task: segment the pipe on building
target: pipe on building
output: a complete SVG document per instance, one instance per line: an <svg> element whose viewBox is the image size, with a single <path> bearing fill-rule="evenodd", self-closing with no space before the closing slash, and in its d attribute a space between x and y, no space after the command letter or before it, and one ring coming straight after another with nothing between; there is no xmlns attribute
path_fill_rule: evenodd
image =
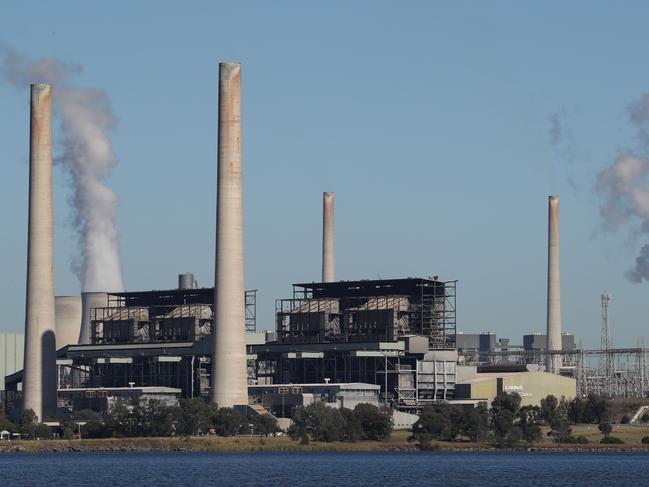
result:
<svg viewBox="0 0 649 487"><path fill-rule="evenodd" d="M52 417L56 411L56 356L53 243L52 134L52 89L50 84L31 84L30 118L30 153L28 243L26 291L25 341L23 384L23 409L32 409L40 421Z"/></svg>
<svg viewBox="0 0 649 487"><path fill-rule="evenodd" d="M108 296L106 292L82 292L81 294L82 312L78 343L81 344L90 344L92 337L92 321L94 317L92 310L95 308L103 308L108 306Z"/></svg>
<svg viewBox="0 0 649 487"><path fill-rule="evenodd" d="M58 350L67 345L78 343L80 331L80 325L82 318L82 309L81 296L78 295L74 296L55 296L55 321L56 349Z"/></svg>
<svg viewBox="0 0 649 487"><path fill-rule="evenodd" d="M220 63L219 70L217 204L214 319L212 335L212 367L210 400L220 407L248 404L245 325L242 180L241 119L241 65L237 63Z"/></svg>
<svg viewBox="0 0 649 487"><path fill-rule="evenodd" d="M193 289L195 281L193 273L183 273L178 275L178 289Z"/></svg>
<svg viewBox="0 0 649 487"><path fill-rule="evenodd" d="M322 260L322 282L331 282L335 281L335 266L334 243L334 192L323 192L323 227Z"/></svg>
<svg viewBox="0 0 649 487"><path fill-rule="evenodd" d="M561 334L562 332L561 313L560 290L560 242L559 233L560 231L559 200L558 196L553 195L549 196L548 225L548 265L547 288L547 343L546 348L547 352L560 351L562 348ZM548 354L546 366L548 372L554 373L558 373L562 363L561 354Z"/></svg>

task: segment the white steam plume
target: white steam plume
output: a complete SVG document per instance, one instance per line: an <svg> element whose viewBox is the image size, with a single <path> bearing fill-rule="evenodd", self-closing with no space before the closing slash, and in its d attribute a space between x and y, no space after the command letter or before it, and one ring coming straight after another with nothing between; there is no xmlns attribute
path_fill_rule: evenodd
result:
<svg viewBox="0 0 649 487"><path fill-rule="evenodd" d="M117 122L105 93L99 90L74 87L65 83L70 76L81 72L81 66L68 64L58 60L46 58L29 62L9 47L0 46L4 58L0 70L5 81L14 86L25 87L34 82L48 82L56 85L53 91L55 111L59 118L62 136L60 141L63 151L57 159L68 174L73 191L70 201L74 212L73 223L78 233L81 258L80 262L73 259L72 269L80 279L83 291L123 291L122 272L118 244L118 236L114 225L118 206L118 196L105 186L105 180L118 162L112 147L109 134Z"/></svg>
<svg viewBox="0 0 649 487"><path fill-rule="evenodd" d="M575 150L576 144L575 136L568 123L568 111L565 106L561 106L559 110L548 115L549 129L548 133L550 146L552 147L556 160L561 162L564 167L560 168L561 172L566 174L565 180L570 187L575 191L579 190L574 173L574 165L577 160L577 155Z"/></svg>
<svg viewBox="0 0 649 487"><path fill-rule="evenodd" d="M649 233L649 192L648 188L649 162L647 155L647 149L649 145L649 133L646 126L649 121L649 93L639 100L629 105L627 109L630 121L636 130L640 148L636 151L626 150L620 153L611 165L597 175L595 189L601 199L600 214L603 220L605 229L615 231L622 227L631 227L630 238L632 240L639 235ZM649 243L642 246L633 267L624 274L632 282L640 283L644 280L649 281Z"/></svg>

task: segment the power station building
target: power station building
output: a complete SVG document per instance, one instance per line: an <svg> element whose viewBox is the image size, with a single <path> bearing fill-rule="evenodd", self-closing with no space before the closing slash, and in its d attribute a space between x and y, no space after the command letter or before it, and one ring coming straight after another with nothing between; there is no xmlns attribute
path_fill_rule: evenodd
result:
<svg viewBox="0 0 649 487"><path fill-rule="evenodd" d="M479 368L473 371L466 370L467 377L461 379L461 383L456 385L456 399L490 403L502 392L517 393L521 398L521 405L539 406L541 400L549 395L570 400L576 396L576 383L575 379L537 370L531 370L523 366L498 366Z"/></svg>
<svg viewBox="0 0 649 487"><path fill-rule="evenodd" d="M397 409L416 409L429 402L453 398L456 379L457 354L453 340L456 330L456 281L442 281L436 278L345 281L294 284L292 298L278 300L276 304L276 342L248 347L255 358L254 380L259 384L316 383L364 383L380 385L380 398Z"/></svg>
<svg viewBox="0 0 649 487"><path fill-rule="evenodd" d="M455 281L442 281L436 278L408 278L387 280L344 281L325 283L295 284L293 298L277 300L276 329L274 334L247 332L248 381L249 385L364 383L379 386L380 398L397 408L410 410L432 401L454 398L457 356L452 338L455 334ZM214 288L188 288L154 291L108 293L106 306L91 308L90 343L65 346L57 352L59 390L85 388L166 387L179 389L182 397L209 396L211 385L212 346L211 339L214 317ZM245 292L247 329L255 330L256 294L254 290ZM17 372L8 378L8 388L17 393L23 372Z"/></svg>
<svg viewBox="0 0 649 487"><path fill-rule="evenodd" d="M335 281L334 228L334 194L323 192L322 282L293 284L293 297L276 300L275 329L271 336L256 332L256 291L244 291L243 187L241 121L241 64L224 62L219 65L219 92L215 276L213 288L196 288L192 274L180 275L178 289L131 292L84 292L80 296L54 297L52 184L51 179L51 86L32 85L32 122L30 154L29 246L27 272L24 369L6 377L7 405L33 409L41 420L54 415L58 402L102 398L138 395L162 394L166 397L205 397L221 406L244 406L251 400L251 391L281 395L279 386L310 387L313 397L329 397L331 402L350 402L354 394L373 398L402 411L411 412L438 400L474 399L474 391L498 390L506 385L504 377L490 379L465 365L464 357L458 358L458 350L482 360L485 354L502 353L508 350L508 341L502 339L497 347L495 333L471 337L456 333L456 281L441 281L438 277L342 281ZM559 269L558 197L550 197L548 246L547 371L561 373L561 327Z"/></svg>
<svg viewBox="0 0 649 487"><path fill-rule="evenodd" d="M545 351L547 346L547 335L535 332L523 336L523 348L527 351ZM560 350L567 351L572 351L576 348L574 335L566 332L561 332L561 346Z"/></svg>
<svg viewBox="0 0 649 487"><path fill-rule="evenodd" d="M372 401L380 400L398 410L413 412L434 401L453 400L487 401L509 383L505 376L486 375L472 366L459 365L455 339L463 334L456 334L456 282L429 278L406 278L402 279L347 281L294 284L293 297L276 301L276 328L274 333L256 333L256 290L245 291L247 370L250 401L273 405L275 411L283 399L295 407L296 396L301 401L314 391L338 390L354 383L354 390L371 389ZM57 352L59 404L83 404L87 397L108 397L129 387L141 391L174 390L179 397L209 397L212 383L212 333L214 318L214 288L185 288L180 289L109 293L105 305L90 309L90 343L67 345ZM574 397L574 379L555 378L564 381L559 392L545 374L525 376L530 371L521 369L507 374L515 383L520 378L531 389L531 382L540 381L533 393L535 401L540 398L540 391ZM8 377L8 387L17 397L22 375L20 371ZM282 385L293 387L290 398L283 392ZM484 346L493 346L490 335L489 340L483 339ZM299 393L293 393L295 387L302 387Z"/></svg>
<svg viewBox="0 0 649 487"><path fill-rule="evenodd" d="M177 389L181 397L208 396L210 388L211 340L213 320L214 288L185 288L179 289L110 293L106 294L101 306L89 309L89 342L67 345L57 351L56 366L59 392L71 389L78 391L82 388L167 387ZM264 343L265 333L256 333L256 290L245 291L246 335L250 343ZM23 372L20 370L7 377L7 404L10 409L20 403Z"/></svg>

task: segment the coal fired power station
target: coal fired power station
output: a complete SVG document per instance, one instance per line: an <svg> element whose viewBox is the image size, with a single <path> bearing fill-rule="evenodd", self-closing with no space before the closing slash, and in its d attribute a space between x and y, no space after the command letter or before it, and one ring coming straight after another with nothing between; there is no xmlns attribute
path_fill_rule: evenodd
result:
<svg viewBox="0 0 649 487"><path fill-rule="evenodd" d="M536 405L548 394L570 399L588 376L598 385L597 374L588 374L572 334L562 333L559 242L559 197L552 195L548 199L546 335L534 331L519 345L488 331L478 334L457 330L457 281L430 272L407 277L340 280L336 273L334 192L322 192L322 239L311 240L312 263L296 270L315 274L295 282L285 296L274 300L275 307L257 328L257 289L245 289L244 252L243 164L241 63L219 62L217 150L216 213L208 212L206 218L216 219L215 256L205 258L201 267L214 268L214 285L200 286L192 272L181 273L170 287L135 290L107 284L101 270L92 286L81 278L81 292L76 295L55 297L53 236L52 141L52 86L34 83L31 88L29 207L24 366L6 375L2 395L7 412L32 409L41 421L59 419L77 410L107 411L117 401L127 400L130 406L151 399L177 404L180 399L193 398L235 410L247 418L271 414L287 427L296 408L316 402L349 409L362 402L384 405L408 422L426 406L443 400L468 408L492 401L500 391L517 391L525 405ZM432 242L423 242L429 260L445 258ZM544 215L539 214L538 250L545 249ZM543 327L543 286L535 292L541 304L534 319ZM319 232L320 215L317 204L308 218ZM341 221L363 216L347 215L344 206ZM406 256L408 241L395 256ZM288 262L282 272L296 272ZM211 241L211 230L200 238ZM355 227L340 226L344 233ZM346 251L343 261L354 258ZM311 193L316 204L320 193ZM304 245L295 241L284 245Z"/></svg>

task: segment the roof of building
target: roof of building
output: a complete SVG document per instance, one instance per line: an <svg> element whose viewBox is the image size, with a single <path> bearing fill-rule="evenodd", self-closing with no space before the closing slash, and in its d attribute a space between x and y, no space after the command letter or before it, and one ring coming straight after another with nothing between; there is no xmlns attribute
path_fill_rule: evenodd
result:
<svg viewBox="0 0 649 487"><path fill-rule="evenodd" d="M182 389L160 386L143 386L139 387L135 386L133 387L100 387L78 388L63 388L58 390L58 392L80 393L90 391L124 392L137 392L149 394L153 394L157 393L162 394L180 394Z"/></svg>
<svg viewBox="0 0 649 487"><path fill-rule="evenodd" d="M376 341L366 342L327 342L299 344L283 343L267 343L259 345L251 345L250 350L254 353L262 354L265 352L273 353L294 352L304 352L337 351L357 351L361 350L366 351L405 351L405 345L403 341L384 342Z"/></svg>
<svg viewBox="0 0 649 487"><path fill-rule="evenodd" d="M447 283L454 283L457 281L441 281L437 278L410 278L346 281L324 282L300 283L293 284L295 287L299 287L311 292L314 298L335 297L359 297L393 295L417 295L422 293L429 294L437 292L442 294Z"/></svg>
<svg viewBox="0 0 649 487"><path fill-rule="evenodd" d="M206 288L176 289L127 292L115 292L109 293L109 297L116 298L120 298L125 306L145 306L168 305L199 304L205 304L212 305L214 301L214 287ZM255 293L257 290L246 290L246 294Z"/></svg>
<svg viewBox="0 0 649 487"><path fill-rule="evenodd" d="M526 364L505 364L501 365L478 365L477 372L481 374L486 373L495 373L518 372L526 372L530 371Z"/></svg>
<svg viewBox="0 0 649 487"><path fill-rule="evenodd" d="M568 379L575 380L575 379L568 377L552 374L542 371L522 371L518 372L500 372L480 373L476 376L472 378L463 380L457 383L466 384L474 384L488 381L500 378L504 378L515 377L522 375L537 375L541 374L549 376L551 375L557 378L562 379Z"/></svg>
<svg viewBox="0 0 649 487"><path fill-rule="evenodd" d="M125 306L142 306L165 305L176 305L196 303L211 304L214 300L214 288L197 288L193 289L182 289L156 290L132 292L118 292L108 293L112 296L122 298Z"/></svg>
<svg viewBox="0 0 649 487"><path fill-rule="evenodd" d="M359 390L380 390L380 385L354 382L352 383L335 383L331 382L329 383L313 383L291 384L265 384L249 385L248 389L278 389L284 387L296 387L313 389L311 388L329 388L344 389L348 390L352 389Z"/></svg>
<svg viewBox="0 0 649 487"><path fill-rule="evenodd" d="M113 344L93 344L71 345L67 347L67 352L81 352L106 351L129 350L133 350L138 351L146 349L166 349L191 348L195 342L161 342L157 343L135 343Z"/></svg>

